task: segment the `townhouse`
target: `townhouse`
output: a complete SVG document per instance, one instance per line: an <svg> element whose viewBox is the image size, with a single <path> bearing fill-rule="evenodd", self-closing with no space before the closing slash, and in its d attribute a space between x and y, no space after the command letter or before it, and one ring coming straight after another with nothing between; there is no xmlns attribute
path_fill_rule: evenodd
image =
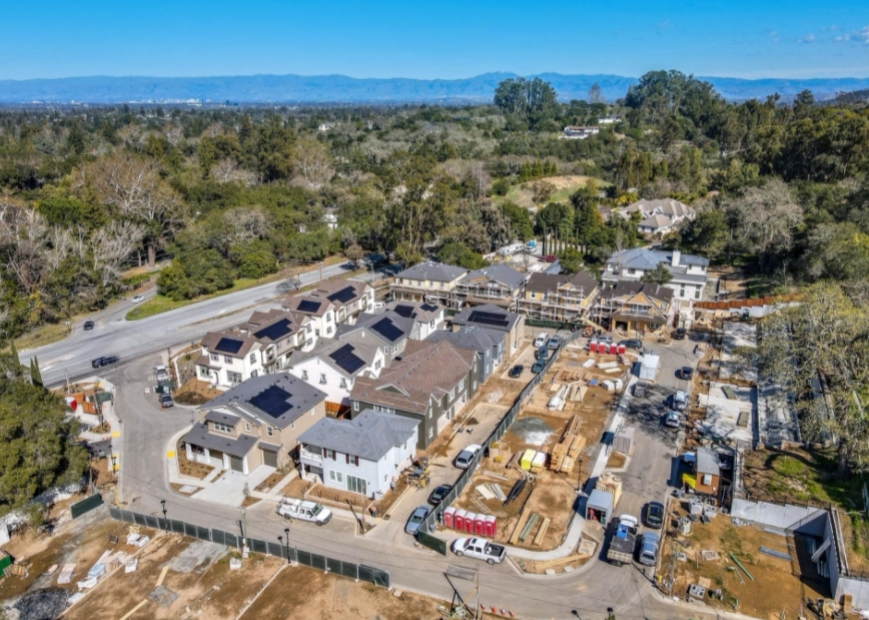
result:
<svg viewBox="0 0 869 620"><path fill-rule="evenodd" d="M708 277L707 270L709 263L708 259L699 256L683 254L678 250L666 251L636 248L613 253L602 270L601 279L605 285L621 281L639 281L645 273L652 271L662 264L671 275L671 280L663 285L672 290L680 308L692 308L693 302L702 300Z"/></svg>
<svg viewBox="0 0 869 620"><path fill-rule="evenodd" d="M453 331L460 331L462 327L469 327L474 326L506 333L505 352L508 357L514 355L521 347L524 334L525 315L507 311L500 307L489 304L486 304L465 309L452 318Z"/></svg>
<svg viewBox="0 0 869 620"><path fill-rule="evenodd" d="M612 286L604 288L598 296L590 315L593 320L607 328L628 332L655 332L666 326L673 325L676 307L672 289L657 284L632 281L621 281Z"/></svg>
<svg viewBox="0 0 869 620"><path fill-rule="evenodd" d="M480 381L475 353L469 350L459 349L447 342L432 342L409 340L403 355L377 378L358 377L350 396L353 417L369 408L382 412L402 416L418 422L417 448L425 450L449 423L456 418L476 391Z"/></svg>
<svg viewBox="0 0 869 620"><path fill-rule="evenodd" d="M488 304L497 305L514 311L518 301L522 296L528 275L501 264L496 264L470 272L460 279L455 289L454 296L455 302L458 307Z"/></svg>
<svg viewBox="0 0 869 620"><path fill-rule="evenodd" d="M518 301L518 310L531 318L564 322L573 321L585 315L600 288L598 282L590 275L584 272L580 272L574 275L555 275L536 273L530 276L525 286L524 296Z"/></svg>
<svg viewBox="0 0 869 620"><path fill-rule="evenodd" d="M508 333L500 331L474 326L466 326L455 332L447 331L438 331L432 334L426 340L430 342L438 342L445 341L450 343L457 348L474 351L477 357L479 382L484 382L502 366L505 360L504 351Z"/></svg>
<svg viewBox="0 0 869 620"><path fill-rule="evenodd" d="M392 310L388 310L377 314L360 314L355 324L339 326L336 336L338 340L344 341L350 338L360 338L367 342L372 342L382 350L387 365L404 351L407 341L419 337L419 327L412 317L406 317Z"/></svg>
<svg viewBox="0 0 869 620"><path fill-rule="evenodd" d="M197 413L197 422L182 438L187 459L219 468L248 474L261 465L277 468L288 467L297 455L298 437L325 416L326 394L298 378L285 373L254 377L234 387L201 407Z"/></svg>
<svg viewBox="0 0 869 620"><path fill-rule="evenodd" d="M425 261L409 268L397 274L392 285L393 299L436 303L447 306L460 279L467 273L466 269L432 261Z"/></svg>

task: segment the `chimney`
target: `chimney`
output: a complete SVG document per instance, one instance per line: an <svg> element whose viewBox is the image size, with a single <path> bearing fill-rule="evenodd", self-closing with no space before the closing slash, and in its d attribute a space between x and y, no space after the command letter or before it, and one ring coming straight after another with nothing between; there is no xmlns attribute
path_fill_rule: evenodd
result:
<svg viewBox="0 0 869 620"><path fill-rule="evenodd" d="M681 257L681 251L679 250L673 250L672 255L672 260L671 262L672 266L679 266Z"/></svg>

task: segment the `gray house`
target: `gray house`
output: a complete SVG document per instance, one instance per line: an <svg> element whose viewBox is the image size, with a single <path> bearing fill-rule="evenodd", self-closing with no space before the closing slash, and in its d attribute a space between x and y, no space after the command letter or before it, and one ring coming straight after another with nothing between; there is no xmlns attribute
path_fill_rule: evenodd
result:
<svg viewBox="0 0 869 620"><path fill-rule="evenodd" d="M486 304L478 306L467 308L452 318L453 331L460 331L463 326L474 326L506 333L507 337L507 345L505 350L508 356L516 353L521 346L524 333L525 316L491 304Z"/></svg>
<svg viewBox="0 0 869 620"><path fill-rule="evenodd" d="M391 310L376 314L363 313L359 315L354 325L343 324L338 326L336 336L337 340L346 340L352 333L356 339L369 340L379 346L385 354L387 363L402 353L409 339L418 339L420 327L415 321L413 317Z"/></svg>
<svg viewBox="0 0 869 620"><path fill-rule="evenodd" d="M504 352L507 334L503 332L474 326L469 326L456 332L438 331L428 336L427 341L432 342L446 341L458 348L471 350L477 353L478 371L481 382L485 382L504 362Z"/></svg>
<svg viewBox="0 0 869 620"><path fill-rule="evenodd" d="M405 352L377 378L358 377L350 394L352 418L369 408L382 412L403 416L419 422L418 449L426 449L449 423L455 419L476 391L480 381L476 353L471 350L457 348L448 342L432 342L411 340L406 343Z"/></svg>
<svg viewBox="0 0 869 620"><path fill-rule="evenodd" d="M525 283L528 278L528 274L519 272L504 264L496 264L470 272L461 279L455 289L455 295L460 306L465 305L471 306L485 304L493 304L514 310L517 302L523 296Z"/></svg>

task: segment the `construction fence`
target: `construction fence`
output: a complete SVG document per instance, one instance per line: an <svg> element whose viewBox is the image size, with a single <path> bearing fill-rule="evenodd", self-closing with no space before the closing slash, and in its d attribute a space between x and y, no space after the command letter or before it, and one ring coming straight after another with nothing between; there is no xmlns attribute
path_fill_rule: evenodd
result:
<svg viewBox="0 0 869 620"><path fill-rule="evenodd" d="M267 542L215 529L206 528L181 521L139 514L112 506L109 508L110 516L114 519L141 526L175 533L241 550L245 544L252 552L269 555L302 565L390 589L390 574L386 571L361 564L342 561L277 542Z"/></svg>
<svg viewBox="0 0 869 620"><path fill-rule="evenodd" d="M575 332L568 334L560 334L561 342L558 348L548 359L542 370L525 386L498 425L481 445L485 448L478 452L436 509L429 514L420 526L417 539L421 544L446 556L446 542L429 534L435 531L437 525L442 519L443 511L458 497L470 482L484 455L488 453L490 448L503 437L521 410L523 405L536 387L542 380L566 345L578 337L580 332Z"/></svg>

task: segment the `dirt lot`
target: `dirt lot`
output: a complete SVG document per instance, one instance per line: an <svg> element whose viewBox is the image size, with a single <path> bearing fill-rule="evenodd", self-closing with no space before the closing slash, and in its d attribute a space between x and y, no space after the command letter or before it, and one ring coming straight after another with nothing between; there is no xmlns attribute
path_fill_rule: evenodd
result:
<svg viewBox="0 0 869 620"><path fill-rule="evenodd" d="M192 461L187 458L186 452L181 441L176 447L176 457L180 475L193 477L201 480L207 477L214 469L212 466L205 464Z"/></svg>
<svg viewBox="0 0 869 620"><path fill-rule="evenodd" d="M675 579L672 595L685 598L689 584L700 583L713 590L720 588L724 595L724 601L705 597L707 605L732 611L738 598L738 612L756 617L778 620L784 610L786 617L798 617L803 602L809 597L829 596L827 580L818 580L817 575L801 572L797 549L803 541L768 532L759 527L749 525L735 526L727 515L717 515L708 525L701 522L693 523L691 535L675 537L684 544L674 542L673 531L669 532L662 546L662 559L659 576L666 579L672 563ZM736 566L729 556L731 551L752 575L753 581L742 573L742 581L736 572ZM759 552L760 545L790 555L792 560L779 559ZM671 502L670 507L675 517L686 515L687 505ZM700 552L704 550L716 551L719 555L718 559L705 561ZM674 552L686 554L684 560L673 560Z"/></svg>

